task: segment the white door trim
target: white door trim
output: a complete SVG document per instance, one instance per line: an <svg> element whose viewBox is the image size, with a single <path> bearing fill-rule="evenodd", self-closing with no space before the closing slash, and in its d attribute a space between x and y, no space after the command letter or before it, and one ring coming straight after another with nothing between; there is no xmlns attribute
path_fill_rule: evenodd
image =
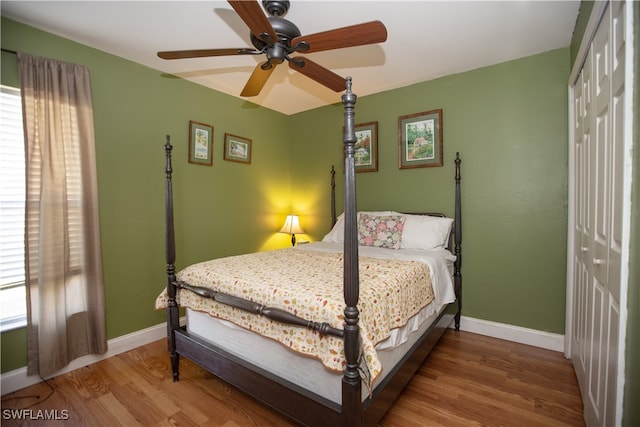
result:
<svg viewBox="0 0 640 427"><path fill-rule="evenodd" d="M574 63L570 74L569 83L569 88L573 87L586 60L587 55L589 51L590 45L593 39L604 14L609 4L609 1L598 1L594 2L592 11L589 19Z"/></svg>
<svg viewBox="0 0 640 427"><path fill-rule="evenodd" d="M622 197L623 201L622 214L622 224L621 265L620 278L621 282L620 297L620 328L618 357L616 417L617 423L622 421L626 367L626 344L628 311L629 275L631 227L631 198L634 157L633 148L634 127L637 104L637 100L634 101L635 89L634 69L636 62L634 54L636 50L634 29L639 23L634 21L634 1L625 1L625 59L624 130L623 156L624 160L623 171L623 182ZM635 158L637 163L638 156L636 152Z"/></svg>

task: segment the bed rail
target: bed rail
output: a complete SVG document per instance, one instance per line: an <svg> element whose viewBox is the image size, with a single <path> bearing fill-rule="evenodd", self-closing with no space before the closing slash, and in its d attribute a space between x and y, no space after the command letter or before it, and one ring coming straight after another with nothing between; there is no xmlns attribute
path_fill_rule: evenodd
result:
<svg viewBox="0 0 640 427"><path fill-rule="evenodd" d="M263 316L275 321L282 323L304 327L317 332L321 335L329 335L339 337L345 336L343 330L336 328L325 322L316 322L310 321L278 308L270 307L245 299L217 291L206 287L194 286L182 281L175 281L174 285L182 289L188 290L200 296L250 313Z"/></svg>

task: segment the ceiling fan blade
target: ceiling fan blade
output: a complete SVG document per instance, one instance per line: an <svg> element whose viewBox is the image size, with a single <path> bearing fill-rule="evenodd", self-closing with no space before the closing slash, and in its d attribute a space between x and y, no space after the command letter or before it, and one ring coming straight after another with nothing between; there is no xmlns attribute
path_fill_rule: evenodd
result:
<svg viewBox="0 0 640 427"><path fill-rule="evenodd" d="M179 59L203 57L225 56L229 55L258 54L261 52L246 48L227 48L223 49L206 49L190 50L168 51L163 51L156 53L160 58L169 60L174 59Z"/></svg>
<svg viewBox="0 0 640 427"><path fill-rule="evenodd" d="M260 92L264 86L269 77L275 68L276 67L272 65L266 69L262 67L268 62L264 62L257 65L253 72L242 91L240 96L245 97L257 96Z"/></svg>
<svg viewBox="0 0 640 427"><path fill-rule="evenodd" d="M302 41L310 46L308 50L299 49L300 53L308 53L371 44L384 42L387 38L387 30L383 23L379 21L374 21L308 35L294 38L291 42L291 46L295 46Z"/></svg>
<svg viewBox="0 0 640 427"><path fill-rule="evenodd" d="M338 75L326 68L306 58L296 57L289 62L289 67L295 70L323 85L334 91L339 92L345 90L346 86L346 79Z"/></svg>
<svg viewBox="0 0 640 427"><path fill-rule="evenodd" d="M228 0L228 2L249 28L253 35L269 44L276 42L278 38L275 31L269 22L258 2L254 0L250 1L244 0ZM271 39L270 41L263 39L262 35L266 33Z"/></svg>

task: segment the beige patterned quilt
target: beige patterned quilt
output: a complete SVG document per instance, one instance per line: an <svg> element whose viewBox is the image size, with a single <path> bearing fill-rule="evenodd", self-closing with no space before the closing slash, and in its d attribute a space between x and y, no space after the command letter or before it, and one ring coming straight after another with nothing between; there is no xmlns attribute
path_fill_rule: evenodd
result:
<svg viewBox="0 0 640 427"><path fill-rule="evenodd" d="M177 278L192 285L206 287L268 306L283 309L303 318L317 322L326 322L336 328L342 328L344 319L343 274L343 254L305 250L297 247L222 258L191 265L178 273ZM380 374L382 368L374 347L389 336L390 330L403 326L414 315L434 299L428 265L418 261L413 261L360 257L360 294L359 303L362 350L372 381ZM177 296L180 305L221 318L278 341L296 352L319 359L327 369L342 372L345 363L342 338L321 335L302 327L286 325L215 302L184 290ZM167 303L166 289L156 299L156 309L166 308Z"/></svg>

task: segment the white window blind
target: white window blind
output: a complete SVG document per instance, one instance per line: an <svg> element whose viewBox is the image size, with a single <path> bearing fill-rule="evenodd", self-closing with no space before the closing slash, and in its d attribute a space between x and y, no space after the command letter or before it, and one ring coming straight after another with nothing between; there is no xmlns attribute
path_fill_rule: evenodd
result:
<svg viewBox="0 0 640 427"><path fill-rule="evenodd" d="M0 91L0 329L4 330L24 326L26 322L25 263L24 245L25 233L25 166L24 139L20 91L18 89L1 86Z"/></svg>

